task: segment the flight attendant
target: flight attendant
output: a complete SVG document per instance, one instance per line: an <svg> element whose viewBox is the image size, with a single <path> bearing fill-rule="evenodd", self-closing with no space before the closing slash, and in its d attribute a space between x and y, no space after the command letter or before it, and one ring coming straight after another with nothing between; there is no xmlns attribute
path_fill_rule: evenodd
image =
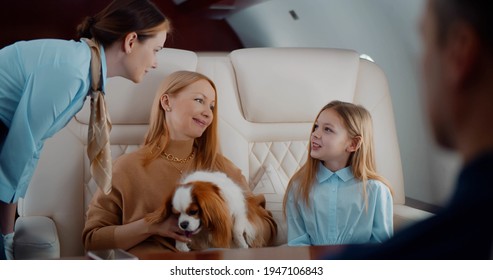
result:
<svg viewBox="0 0 493 280"><path fill-rule="evenodd" d="M104 171L106 160L111 170L111 157L105 151L109 152L108 134L111 124L104 111L104 87L108 77L120 76L137 83L141 81L146 72L157 67L156 53L163 48L170 25L168 20L152 2L139 0L115 0L94 16L86 18L77 28L81 41L73 41L49 39L17 42L0 50L0 226L2 237L0 241L0 258L12 258L12 245L17 200L25 195L38 161L45 140L63 128L82 107L87 96L91 94L91 102L98 105L91 107L91 118L98 116L103 121L99 124L95 117L94 124L106 132L106 136L98 135L99 129L90 129L88 155L91 162L91 170L99 187L108 193L110 189L111 175L107 178L101 178L100 174L112 174ZM106 141L101 141L101 137L105 137Z"/></svg>

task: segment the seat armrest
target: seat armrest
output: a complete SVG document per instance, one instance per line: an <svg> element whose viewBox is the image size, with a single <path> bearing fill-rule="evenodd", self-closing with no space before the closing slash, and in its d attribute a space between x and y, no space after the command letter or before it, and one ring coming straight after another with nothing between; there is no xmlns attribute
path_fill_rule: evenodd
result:
<svg viewBox="0 0 493 280"><path fill-rule="evenodd" d="M56 259L60 258L60 245L55 223L52 219L44 216L28 216L26 217L19 217L16 221L14 239L14 259Z"/></svg>
<svg viewBox="0 0 493 280"><path fill-rule="evenodd" d="M417 222L428 218L433 216L432 213L415 208L406 205L398 204L394 204L393 213L394 211L394 231L396 232Z"/></svg>

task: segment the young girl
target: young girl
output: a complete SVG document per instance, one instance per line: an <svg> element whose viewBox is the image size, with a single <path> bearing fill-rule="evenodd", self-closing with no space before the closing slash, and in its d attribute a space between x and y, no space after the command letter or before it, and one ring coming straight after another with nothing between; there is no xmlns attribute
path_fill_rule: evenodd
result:
<svg viewBox="0 0 493 280"><path fill-rule="evenodd" d="M339 101L333 101L322 108L317 117L312 130L309 148L309 158L299 171L294 174L289 183L284 199L284 212L287 218L288 232L288 246L309 245L348 244L374 242L381 242L389 238L393 233L393 224L392 220L393 212L391 189L385 179L376 173L373 142L371 117L368 111L361 106Z"/></svg>

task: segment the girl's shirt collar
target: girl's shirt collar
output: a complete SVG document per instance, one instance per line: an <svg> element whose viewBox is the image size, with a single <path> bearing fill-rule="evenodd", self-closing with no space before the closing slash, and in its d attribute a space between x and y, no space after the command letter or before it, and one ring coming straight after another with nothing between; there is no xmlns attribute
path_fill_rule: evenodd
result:
<svg viewBox="0 0 493 280"><path fill-rule="evenodd" d="M333 172L325 167L321 161L318 166L317 175L316 174L317 180L320 183L329 179L334 175L335 175L343 181L346 182L354 178L354 176L352 172L351 166L346 167L339 170L335 172Z"/></svg>

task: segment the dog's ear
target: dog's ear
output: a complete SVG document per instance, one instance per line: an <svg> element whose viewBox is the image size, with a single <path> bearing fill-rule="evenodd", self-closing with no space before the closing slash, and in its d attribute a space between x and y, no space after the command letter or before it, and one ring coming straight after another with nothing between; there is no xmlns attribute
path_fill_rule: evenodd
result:
<svg viewBox="0 0 493 280"><path fill-rule="evenodd" d="M220 248L229 248L232 237L232 218L229 212L229 208L225 201L222 197L219 188L214 184L207 182L194 182L194 188L192 192L195 200L201 210L201 216L203 224L209 230L212 235L211 244L212 242L213 247Z"/></svg>
<svg viewBox="0 0 493 280"><path fill-rule="evenodd" d="M171 213L172 209L172 199L173 195L172 195L167 199L166 199L161 207L155 211L146 215L145 217L145 221L151 224L155 224L163 222Z"/></svg>

